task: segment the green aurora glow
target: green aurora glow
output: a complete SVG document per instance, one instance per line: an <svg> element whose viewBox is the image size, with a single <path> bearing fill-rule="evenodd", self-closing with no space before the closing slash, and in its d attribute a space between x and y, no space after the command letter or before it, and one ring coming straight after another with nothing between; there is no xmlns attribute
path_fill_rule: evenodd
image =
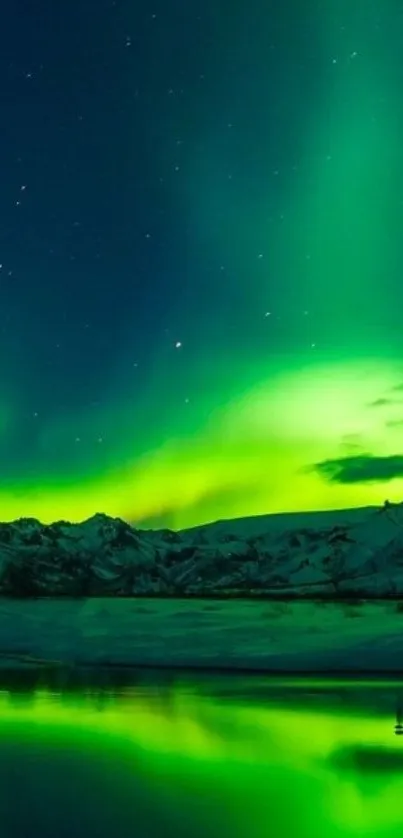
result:
<svg viewBox="0 0 403 838"><path fill-rule="evenodd" d="M188 190L181 196L193 238L204 238L206 277L210 260L232 249L221 282L232 284L236 266L240 285L230 292L237 297L238 326L232 344L217 349L218 317L212 309L203 353L188 352L186 343L177 351L181 384L172 378L171 358L157 350L155 369L141 398L118 368L106 383L108 409L75 410L52 418L42 426L38 459L33 469L5 482L0 490L0 510L3 521L29 514L46 522L62 518L78 521L100 511L146 526L186 527L216 519L283 511L351 507L403 499L403 468L398 456L403 452L403 363L399 303L392 290L403 274L403 251L401 243L403 157L401 153L403 110L400 75L396 68L401 43L376 34L374 20L378 14L396 19L393 0L369 4L364 0L329 0L313 13L320 36L322 90L316 102L307 107L299 140L302 149L295 176L282 184L273 212L248 200L248 185L234 185L232 194L219 190L213 174L226 163L214 134L204 136L204 146L188 173ZM100 448L72 460L61 454L73 428L80 428L80 437L108 434L115 442L100 455ZM254 316L279 333L278 349L247 348L246 336L253 331ZM18 415L18 393L12 387L0 406L0 430L5 439ZM277 311L269 296L274 277L283 284L289 310ZM198 311L189 314L189 328L199 335ZM268 208L273 206L271 195L273 176L267 175ZM254 249L259 270L250 268L250 251ZM184 405L187 390L193 392L188 404ZM262 109L271 107L262 94Z"/></svg>

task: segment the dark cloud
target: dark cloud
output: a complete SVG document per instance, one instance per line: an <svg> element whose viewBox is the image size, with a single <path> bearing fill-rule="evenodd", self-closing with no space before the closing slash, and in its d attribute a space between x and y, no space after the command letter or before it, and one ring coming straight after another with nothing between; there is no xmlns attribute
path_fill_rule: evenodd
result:
<svg viewBox="0 0 403 838"><path fill-rule="evenodd" d="M346 451L362 451L363 449L361 435L356 433L354 434L352 433L343 435L341 442L341 448Z"/></svg>
<svg viewBox="0 0 403 838"><path fill-rule="evenodd" d="M259 483L241 484L237 483L212 489L206 492L194 502L185 507L187 514L192 513L192 518L206 524L206 508L209 510L214 509L214 520L218 520L223 517L228 518L228 511L232 504L240 505L245 502L245 498L258 498L261 488ZM176 507L162 509L154 515L135 521L130 522L133 526L143 529L165 529L178 530L177 524L179 512Z"/></svg>
<svg viewBox="0 0 403 838"><path fill-rule="evenodd" d="M361 447L362 439L362 435L358 433L350 433L348 434L344 434L341 439L342 445L347 446Z"/></svg>
<svg viewBox="0 0 403 838"><path fill-rule="evenodd" d="M391 405L396 403L397 402L393 399L382 397L384 398L379 398L373 401L368 404L369 407L382 407Z"/></svg>
<svg viewBox="0 0 403 838"><path fill-rule="evenodd" d="M165 509L167 510L162 510L154 515L150 516L130 522L133 527L141 529L162 530L168 529L173 531L175 528L175 509Z"/></svg>
<svg viewBox="0 0 403 838"><path fill-rule="evenodd" d="M326 460L313 465L313 470L317 472L328 481L346 484L353 483L376 482L384 482L403 477L403 455L393 455L385 457L376 456L367 453L359 455Z"/></svg>
<svg viewBox="0 0 403 838"><path fill-rule="evenodd" d="M380 397L368 403L368 407L376 408L381 407L387 407L397 405L402 405L403 383L391 387L389 393L400 394L400 398L398 395Z"/></svg>

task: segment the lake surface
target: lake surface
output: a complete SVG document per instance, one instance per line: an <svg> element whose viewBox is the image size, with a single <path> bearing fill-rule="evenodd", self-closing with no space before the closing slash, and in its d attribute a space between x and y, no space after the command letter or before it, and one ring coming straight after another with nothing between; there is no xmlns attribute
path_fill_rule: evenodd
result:
<svg viewBox="0 0 403 838"><path fill-rule="evenodd" d="M98 671L94 674L55 675L53 680L34 674L2 673L0 683L0 810L1 838L111 838L224 838L299 838L368 835L392 838L403 835L403 737L394 733L401 710L403 687L398 681L324 681L234 676L182 676Z"/></svg>

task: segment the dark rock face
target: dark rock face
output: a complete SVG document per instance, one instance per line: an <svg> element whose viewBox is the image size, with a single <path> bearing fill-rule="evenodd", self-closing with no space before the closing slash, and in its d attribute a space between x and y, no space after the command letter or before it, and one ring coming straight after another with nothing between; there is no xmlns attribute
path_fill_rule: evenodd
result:
<svg viewBox="0 0 403 838"><path fill-rule="evenodd" d="M167 530L142 532L123 521L99 514L77 525L62 521L46 526L31 518L0 524L0 595L15 597L159 596L330 597L379 597L403 595L403 504L387 505L379 509L356 510L350 518L344 513L331 513L332 523L328 524L321 514L305 516L283 515L218 523L176 533Z"/></svg>

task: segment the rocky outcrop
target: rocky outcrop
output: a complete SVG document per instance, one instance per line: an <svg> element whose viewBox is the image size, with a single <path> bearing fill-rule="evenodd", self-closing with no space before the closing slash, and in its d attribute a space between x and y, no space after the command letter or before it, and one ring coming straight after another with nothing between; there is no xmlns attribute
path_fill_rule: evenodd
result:
<svg viewBox="0 0 403 838"><path fill-rule="evenodd" d="M77 525L62 521L47 526L32 518L0 524L0 595L13 597L170 596L226 597L230 596L296 598L370 597L375 598L403 596L403 504L387 505L383 507L332 513L270 516L217 523L180 532L138 530L122 520L99 514Z"/></svg>

